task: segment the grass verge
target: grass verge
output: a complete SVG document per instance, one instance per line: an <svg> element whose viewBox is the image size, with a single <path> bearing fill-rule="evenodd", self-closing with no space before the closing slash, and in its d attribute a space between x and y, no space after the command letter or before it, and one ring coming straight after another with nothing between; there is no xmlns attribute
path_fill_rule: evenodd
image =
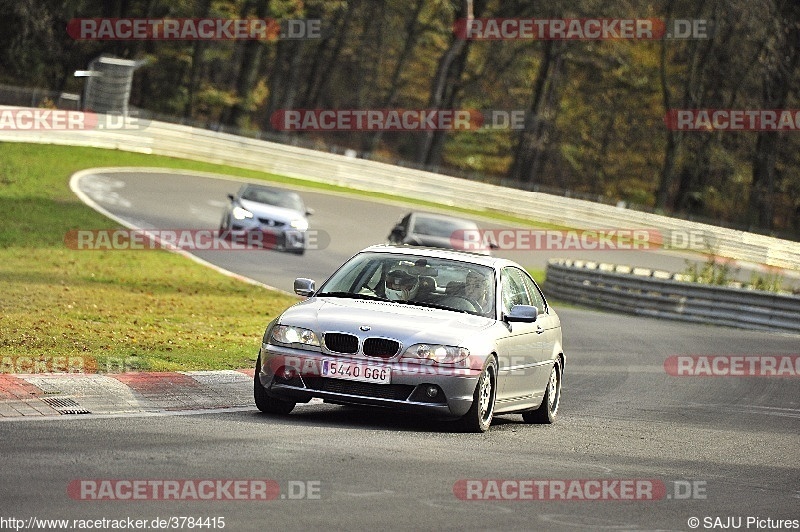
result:
<svg viewBox="0 0 800 532"><path fill-rule="evenodd" d="M69 175L88 166L160 166L222 172L221 168L168 158L97 149L9 143L0 143L0 210L3 221L0 248L0 372L30 371L31 360L47 361L59 356L81 361L82 367L100 370L154 370L238 369L253 366L264 325L297 298L233 280L168 251L141 252L133 251L86 252L67 249L62 240L69 229L108 228L108 220L80 202L68 188ZM37 367L50 369L50 362Z"/></svg>

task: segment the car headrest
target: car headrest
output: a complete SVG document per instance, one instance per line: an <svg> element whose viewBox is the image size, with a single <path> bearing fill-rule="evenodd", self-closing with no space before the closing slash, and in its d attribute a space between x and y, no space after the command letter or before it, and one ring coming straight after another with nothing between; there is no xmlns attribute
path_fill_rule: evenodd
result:
<svg viewBox="0 0 800 532"><path fill-rule="evenodd" d="M434 278L429 276L419 276L419 286L418 293L430 293L436 290L436 284Z"/></svg>
<svg viewBox="0 0 800 532"><path fill-rule="evenodd" d="M445 293L449 295L457 294L463 294L465 291L465 283L458 281L452 281L447 284L446 288Z"/></svg>

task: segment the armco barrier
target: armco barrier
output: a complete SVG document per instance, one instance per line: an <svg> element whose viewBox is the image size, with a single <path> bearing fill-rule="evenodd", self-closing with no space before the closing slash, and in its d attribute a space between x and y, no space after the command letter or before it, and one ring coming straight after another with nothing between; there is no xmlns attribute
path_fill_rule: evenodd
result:
<svg viewBox="0 0 800 532"><path fill-rule="evenodd" d="M403 167L169 123L153 121L141 121L124 128L61 131L55 130L21 131L0 128L0 141L29 142L98 147L171 156L262 171L370 191L376 191L435 202L445 205L456 205L518 215L578 229L633 229L642 228L665 231L698 231L713 235L715 242L714 253L721 257L779 268L800 270L800 243L581 200L528 191L517 190ZM22 108L0 106L0 110Z"/></svg>
<svg viewBox="0 0 800 532"><path fill-rule="evenodd" d="M747 290L696 283L678 281L664 273L650 271L621 273L622 268L603 264L555 259L548 262L546 281L543 288L549 297L569 302L640 315L730 326L751 329L800 333L800 297L753 290Z"/></svg>

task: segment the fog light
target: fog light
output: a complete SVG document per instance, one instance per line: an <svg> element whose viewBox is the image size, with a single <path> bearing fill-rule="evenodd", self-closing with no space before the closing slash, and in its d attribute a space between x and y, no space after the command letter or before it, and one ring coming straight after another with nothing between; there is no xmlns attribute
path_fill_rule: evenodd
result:
<svg viewBox="0 0 800 532"><path fill-rule="evenodd" d="M426 395L430 398L435 398L438 394L438 388L435 386L433 386L432 385L427 387L426 391Z"/></svg>

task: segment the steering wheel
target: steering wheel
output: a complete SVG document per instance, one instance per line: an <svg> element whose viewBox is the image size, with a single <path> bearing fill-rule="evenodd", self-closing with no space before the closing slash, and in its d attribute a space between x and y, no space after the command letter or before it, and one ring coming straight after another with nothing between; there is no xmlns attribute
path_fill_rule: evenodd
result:
<svg viewBox="0 0 800 532"><path fill-rule="evenodd" d="M473 311L479 313L483 312L482 308L477 302L470 298L462 295L453 294L444 299L441 303L445 306L451 306L456 309L460 310ZM459 301L463 301L468 303L471 308L465 308L464 309L465 305L459 303L451 302L451 300Z"/></svg>

